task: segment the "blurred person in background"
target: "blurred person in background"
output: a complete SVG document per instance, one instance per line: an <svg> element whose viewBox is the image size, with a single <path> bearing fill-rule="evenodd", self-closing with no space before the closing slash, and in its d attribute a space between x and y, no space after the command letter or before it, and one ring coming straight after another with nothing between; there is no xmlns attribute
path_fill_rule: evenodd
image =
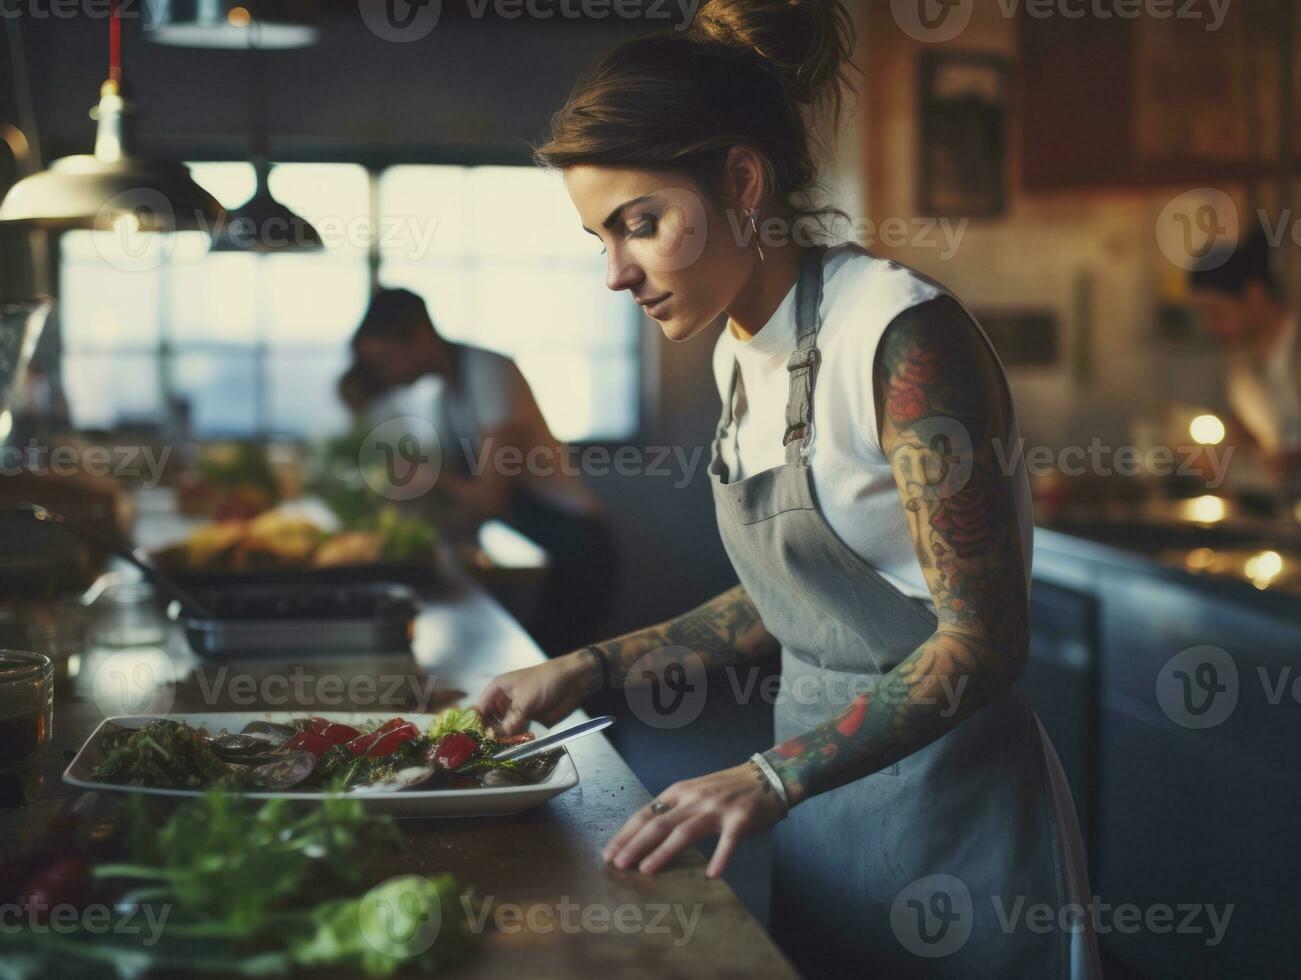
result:
<svg viewBox="0 0 1301 980"><path fill-rule="evenodd" d="M337 384L337 395L347 409L354 424L359 427L372 418L372 410L377 400L386 393L386 387L359 364L353 363L339 378Z"/></svg>
<svg viewBox="0 0 1301 980"><path fill-rule="evenodd" d="M566 463L566 448L553 436L523 374L511 359L486 349L450 342L437 332L422 298L407 289L377 291L352 341L355 363L340 380L339 395L356 417L380 402L411 405L405 389L419 390L418 382L434 379L432 402L424 410L438 435L442 458L436 487L459 500L479 520L497 518L514 527L545 550L551 562L535 622L525 624L548 654L571 649L600 626L613 596L617 559L598 499Z"/></svg>
<svg viewBox="0 0 1301 980"><path fill-rule="evenodd" d="M1226 421L1231 441L1253 447L1276 489L1301 487L1301 362L1297 343L1298 315L1284 300L1270 263L1270 247L1263 233L1258 232L1237 246L1211 252L1191 275L1191 298L1207 331L1226 352L1225 373L1230 416Z"/></svg>

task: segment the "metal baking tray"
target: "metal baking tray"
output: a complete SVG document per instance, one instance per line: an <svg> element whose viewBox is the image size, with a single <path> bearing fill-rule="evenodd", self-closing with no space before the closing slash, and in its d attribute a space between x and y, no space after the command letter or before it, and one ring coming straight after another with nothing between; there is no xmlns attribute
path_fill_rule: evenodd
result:
<svg viewBox="0 0 1301 980"><path fill-rule="evenodd" d="M294 583L240 586L199 592L198 597L216 614L211 618L183 616L174 603L170 614L181 623L192 651L202 657L350 652L390 652L410 649L413 622L419 610L417 595L410 587L397 583L362 583L310 586Z"/></svg>

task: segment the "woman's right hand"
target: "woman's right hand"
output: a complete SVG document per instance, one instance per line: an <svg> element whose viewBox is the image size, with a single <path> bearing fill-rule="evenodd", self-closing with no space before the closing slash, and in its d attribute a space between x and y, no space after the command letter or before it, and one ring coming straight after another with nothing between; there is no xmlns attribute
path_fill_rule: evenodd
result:
<svg viewBox="0 0 1301 980"><path fill-rule="evenodd" d="M490 682L474 705L486 722L503 734L512 735L527 731L530 722L536 720L550 727L565 718L600 686L599 666L592 655L584 651L577 651L534 666L499 675Z"/></svg>

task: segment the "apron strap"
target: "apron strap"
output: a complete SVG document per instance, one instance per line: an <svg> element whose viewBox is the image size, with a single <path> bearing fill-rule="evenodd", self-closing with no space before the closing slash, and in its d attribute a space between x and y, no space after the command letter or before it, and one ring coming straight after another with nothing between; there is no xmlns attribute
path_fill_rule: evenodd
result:
<svg viewBox="0 0 1301 980"><path fill-rule="evenodd" d="M730 369L730 377L712 447L712 458L722 477L722 482L727 483L731 482L722 451L723 440L727 437L729 429L733 428L734 412L734 402L740 377L738 365L734 357ZM739 433L735 433L732 437L736 455L733 457L739 461Z"/></svg>
<svg viewBox="0 0 1301 980"><path fill-rule="evenodd" d="M788 360L789 388L783 444L786 448L786 463L791 464L803 461L811 449L814 431L813 418L813 392L820 355L816 342L820 321L820 310L823 288L822 268L826 247L814 247L804 257L796 289L796 320L797 332L796 347Z"/></svg>

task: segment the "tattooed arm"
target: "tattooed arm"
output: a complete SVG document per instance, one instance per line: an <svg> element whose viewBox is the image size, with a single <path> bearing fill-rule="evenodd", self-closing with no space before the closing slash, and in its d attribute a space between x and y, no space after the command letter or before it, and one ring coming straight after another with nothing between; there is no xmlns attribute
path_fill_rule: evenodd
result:
<svg viewBox="0 0 1301 980"><path fill-rule="evenodd" d="M884 677L873 692L859 696L833 720L764 753L786 786L791 804L876 772L941 737L1016 679L1028 654L1027 603L1024 566L1012 479L1000 466L994 442L1004 435L1011 410L997 363L961 307L946 296L906 311L888 327L879 348L874 373L880 443L891 463L922 571L936 606L938 625L935 633Z"/></svg>
<svg viewBox="0 0 1301 980"><path fill-rule="evenodd" d="M661 668L671 662L680 661L686 648L699 656L706 669L723 668L778 653L781 645L764 628L757 610L743 586L739 585L691 611L659 625L640 630L580 651L588 660L592 683L599 689L603 669L600 658L593 650L601 651L610 663L610 687L621 688L642 681L641 676L630 676L634 665L639 665L638 675L652 667Z"/></svg>
<svg viewBox="0 0 1301 980"><path fill-rule="evenodd" d="M681 662L687 649L698 656L707 669L725 667L777 653L779 645L764 628L755 607L742 586L737 586L695 609L672 620L530 667L495 677L475 703L481 713L510 735L524 730L532 719L551 725L561 720L603 687L607 661L611 688L620 688L637 683L674 662Z"/></svg>

